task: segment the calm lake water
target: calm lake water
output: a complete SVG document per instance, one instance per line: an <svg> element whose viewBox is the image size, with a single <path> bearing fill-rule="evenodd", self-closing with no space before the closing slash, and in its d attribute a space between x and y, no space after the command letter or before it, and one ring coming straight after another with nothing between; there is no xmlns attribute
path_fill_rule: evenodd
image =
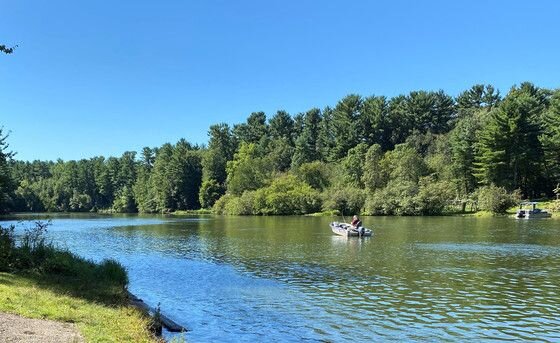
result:
<svg viewBox="0 0 560 343"><path fill-rule="evenodd" d="M90 259L115 258L126 266L130 275L130 290L154 307L159 302L164 313L190 329L185 338L190 342L252 342L256 341L331 342L378 341L484 341L489 340L520 341L560 341L560 220L517 220L509 218L415 217L402 218L363 217L364 226L374 229L374 237L364 239L339 237L331 234L328 224L334 218L292 217L261 217L53 216L49 236L58 244ZM18 217L28 220L36 217Z"/></svg>

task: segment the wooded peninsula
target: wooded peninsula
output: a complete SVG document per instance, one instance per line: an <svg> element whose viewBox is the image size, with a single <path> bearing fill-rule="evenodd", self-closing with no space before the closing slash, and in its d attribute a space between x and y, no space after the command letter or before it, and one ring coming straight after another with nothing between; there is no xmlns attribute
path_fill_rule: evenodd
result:
<svg viewBox="0 0 560 343"><path fill-rule="evenodd" d="M560 90L543 89L527 82L513 88L503 97L492 85L476 85L454 97L442 91L416 91L394 97L347 95L333 107L317 108L293 115L281 110L269 118L262 112L251 113L245 122L231 126L222 122L209 128L207 146L193 145L183 138L174 144L166 143L159 147L146 147L139 153L128 151L120 157L97 157L75 161L18 161L8 147L8 136L0 130L0 211L44 211L150 213L166 213L184 210L211 209L214 213L242 215L282 215L324 212L372 215L435 215L466 210L470 208L502 212L523 198L551 198L560 180Z"/></svg>

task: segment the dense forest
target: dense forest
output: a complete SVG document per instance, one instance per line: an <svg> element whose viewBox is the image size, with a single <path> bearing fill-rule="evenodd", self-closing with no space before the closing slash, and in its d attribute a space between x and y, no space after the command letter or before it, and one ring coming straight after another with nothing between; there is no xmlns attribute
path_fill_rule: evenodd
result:
<svg viewBox="0 0 560 343"><path fill-rule="evenodd" d="M262 112L251 113L244 123L231 126L223 123L209 127L207 147L194 145L183 139L154 148L146 147L140 152L126 152L120 157L97 157L75 161L17 161L8 148L6 132L0 131L0 209L15 211L93 211L157 213L208 208L222 214L300 214L327 211L376 215L433 215L472 207L500 212L521 198L550 197L560 178L560 91L540 88L530 83L512 87L504 98L490 85L476 85L454 98L442 91L416 91L394 97L347 95L333 107L317 108L293 115L280 110L269 118Z"/></svg>

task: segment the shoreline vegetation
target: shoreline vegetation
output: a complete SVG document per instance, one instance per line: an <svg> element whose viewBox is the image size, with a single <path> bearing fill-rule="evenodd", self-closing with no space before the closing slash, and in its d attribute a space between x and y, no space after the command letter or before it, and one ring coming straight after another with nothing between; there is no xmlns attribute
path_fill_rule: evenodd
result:
<svg viewBox="0 0 560 343"><path fill-rule="evenodd" d="M166 143L159 147L145 147L139 154L129 150L120 157L103 157L66 161L18 161L8 147L7 136L0 131L0 212L62 212L216 214L239 215L301 215L325 212L329 213L373 215L442 215L480 211L504 213L523 199L553 199L560 191L560 90L541 88L525 81L503 96L492 85L476 85L454 97L442 91L416 91L394 97L349 95L338 101L334 107L316 108L293 115L281 110L268 118L264 112L252 112L245 122L233 125L222 123L210 126L208 146L194 145L183 139L174 144Z"/></svg>
<svg viewBox="0 0 560 343"><path fill-rule="evenodd" d="M0 228L0 312L10 313L29 318L46 319L75 324L86 342L108 341L113 342L161 342L153 333L155 321L141 311L130 305L126 289L128 282L128 276L124 267L114 260L105 260L99 263L95 263L77 256L68 251L60 249L45 240L48 223L36 222L34 227L27 228L17 244L13 226Z"/></svg>

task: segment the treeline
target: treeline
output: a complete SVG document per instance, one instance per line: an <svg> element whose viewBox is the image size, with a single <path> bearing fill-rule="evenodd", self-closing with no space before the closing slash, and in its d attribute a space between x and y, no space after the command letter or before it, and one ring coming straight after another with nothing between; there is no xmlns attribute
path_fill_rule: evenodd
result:
<svg viewBox="0 0 560 343"><path fill-rule="evenodd" d="M530 83L523 83L503 97L490 85L475 85L455 98L441 91L416 91L394 97L348 95L331 108L313 109L293 116L281 110L269 118L262 112L251 113L245 122L232 126L219 124L209 127L207 147L193 145L184 140L156 148L144 148L141 153L127 152L120 157L99 157L77 161L25 162L12 160L2 145L10 180L4 181L4 207L17 211L67 211L166 212L212 207L215 212L229 214L298 214L322 211L338 211L344 213L415 215L440 214L454 205L463 210L468 204L497 211L510 205L515 197L533 198L550 196L560 179L560 91L540 88Z"/></svg>

